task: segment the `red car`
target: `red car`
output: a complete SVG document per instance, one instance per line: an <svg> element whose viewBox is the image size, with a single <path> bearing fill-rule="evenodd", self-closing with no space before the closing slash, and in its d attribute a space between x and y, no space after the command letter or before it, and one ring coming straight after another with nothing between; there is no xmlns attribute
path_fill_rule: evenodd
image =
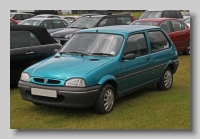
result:
<svg viewBox="0 0 200 139"><path fill-rule="evenodd" d="M17 25L18 23L19 22L11 18L10 19L10 25Z"/></svg>
<svg viewBox="0 0 200 139"><path fill-rule="evenodd" d="M165 30L165 31L171 39L174 44L176 47L178 52L183 52L183 54L190 55L190 30L189 26L182 21L177 19L171 18L147 18L145 19L140 19L135 21L130 24L133 25L149 25L158 26Z"/></svg>

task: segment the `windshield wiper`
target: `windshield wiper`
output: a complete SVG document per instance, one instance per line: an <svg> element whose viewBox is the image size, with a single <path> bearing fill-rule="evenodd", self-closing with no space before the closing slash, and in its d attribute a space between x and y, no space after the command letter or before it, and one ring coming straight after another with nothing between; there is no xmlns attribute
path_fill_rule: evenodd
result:
<svg viewBox="0 0 200 139"><path fill-rule="evenodd" d="M91 55L103 55L114 56L112 54L104 53L88 53Z"/></svg>
<svg viewBox="0 0 200 139"><path fill-rule="evenodd" d="M73 51L75 52L67 52L70 53L74 53L84 55L88 55L86 54L81 52L77 52Z"/></svg>

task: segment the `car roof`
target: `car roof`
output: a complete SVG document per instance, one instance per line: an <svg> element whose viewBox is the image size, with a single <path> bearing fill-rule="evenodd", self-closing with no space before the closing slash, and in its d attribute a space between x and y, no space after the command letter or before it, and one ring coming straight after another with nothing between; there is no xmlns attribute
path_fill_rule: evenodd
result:
<svg viewBox="0 0 200 139"><path fill-rule="evenodd" d="M175 18L143 18L145 19L140 19L135 21L135 22L139 21L144 22L148 21L151 22L160 22L168 20L179 20Z"/></svg>
<svg viewBox="0 0 200 139"><path fill-rule="evenodd" d="M16 13L9 13L12 14L30 14L35 15L31 13L18 13L14 12Z"/></svg>
<svg viewBox="0 0 200 139"><path fill-rule="evenodd" d="M57 41L51 37L49 33L47 32L46 28L39 26L35 26L19 25L15 26L17 25L10 25L10 31L29 31L33 33L34 33L41 43L42 45L49 44L57 43Z"/></svg>
<svg viewBox="0 0 200 139"><path fill-rule="evenodd" d="M131 16L131 14L129 13L124 13L120 14L87 14L79 17L101 17L108 16L106 17L120 16Z"/></svg>
<svg viewBox="0 0 200 139"><path fill-rule="evenodd" d="M41 21L48 20L61 20L66 21L60 18L36 18L32 17L34 18L29 18L25 20L37 20Z"/></svg>
<svg viewBox="0 0 200 139"><path fill-rule="evenodd" d="M145 10L148 11L181 11L179 10Z"/></svg>
<svg viewBox="0 0 200 139"><path fill-rule="evenodd" d="M35 16L57 16L59 15L49 14L40 14L38 15Z"/></svg>
<svg viewBox="0 0 200 139"><path fill-rule="evenodd" d="M81 30L77 32L96 32L98 29L98 32L107 33L112 33L121 34L125 34L123 35L128 34L134 32L145 30L152 29L159 29L160 27L155 26L139 25L119 25L115 26L112 26L98 27L87 29Z"/></svg>

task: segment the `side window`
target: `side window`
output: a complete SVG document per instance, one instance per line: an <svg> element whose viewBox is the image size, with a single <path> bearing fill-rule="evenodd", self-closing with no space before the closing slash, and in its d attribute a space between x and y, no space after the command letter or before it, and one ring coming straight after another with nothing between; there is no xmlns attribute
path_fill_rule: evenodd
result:
<svg viewBox="0 0 200 139"><path fill-rule="evenodd" d="M52 25L50 20L45 20L47 21L44 21L39 25L45 27L47 29L52 29Z"/></svg>
<svg viewBox="0 0 200 139"><path fill-rule="evenodd" d="M52 20L54 28L64 28L65 27L61 20Z"/></svg>
<svg viewBox="0 0 200 139"><path fill-rule="evenodd" d="M21 14L16 14L13 19L18 20L22 20Z"/></svg>
<svg viewBox="0 0 200 139"><path fill-rule="evenodd" d="M10 49L19 48L25 47L29 47L28 41L26 36L25 31L10 31Z"/></svg>
<svg viewBox="0 0 200 139"><path fill-rule="evenodd" d="M162 51L160 50L168 49L170 47L170 43L169 42L162 32L160 31L155 31L151 32L148 32L148 36L149 38L152 51L153 52Z"/></svg>
<svg viewBox="0 0 200 139"><path fill-rule="evenodd" d="M27 14L23 14L23 16L22 14L23 20L30 18L31 17Z"/></svg>
<svg viewBox="0 0 200 139"><path fill-rule="evenodd" d="M148 52L146 41L145 37L143 33L139 33L141 34L136 34L129 36L129 37L126 44L123 54L134 53L136 54L136 57L144 55L146 55Z"/></svg>
<svg viewBox="0 0 200 139"><path fill-rule="evenodd" d="M53 18L55 18L59 19L59 17L57 16L53 16Z"/></svg>
<svg viewBox="0 0 200 139"><path fill-rule="evenodd" d="M177 17L178 18L183 18L180 12L178 11L176 11Z"/></svg>
<svg viewBox="0 0 200 139"><path fill-rule="evenodd" d="M100 22L98 26L110 26L115 25L115 18L107 18L105 19L104 19Z"/></svg>
<svg viewBox="0 0 200 139"><path fill-rule="evenodd" d="M32 32L26 31L26 33L30 46L34 46L41 45L40 41L38 39Z"/></svg>
<svg viewBox="0 0 200 139"><path fill-rule="evenodd" d="M53 16L49 16L46 18L53 18Z"/></svg>
<svg viewBox="0 0 200 139"><path fill-rule="evenodd" d="M161 23L160 27L165 30L166 34L167 33L171 32L169 22L165 21L166 22Z"/></svg>
<svg viewBox="0 0 200 139"><path fill-rule="evenodd" d="M178 31L185 30L185 25L180 22L176 21L171 21L172 25L174 29L174 31Z"/></svg>
<svg viewBox="0 0 200 139"><path fill-rule="evenodd" d="M68 27L68 23L67 23L64 21L61 22L66 26L64 27Z"/></svg>
<svg viewBox="0 0 200 139"><path fill-rule="evenodd" d="M176 11L169 11L170 15L170 18L177 18Z"/></svg>
<svg viewBox="0 0 200 139"><path fill-rule="evenodd" d="M129 17L117 17L117 25L129 25L132 21L133 20Z"/></svg>
<svg viewBox="0 0 200 139"><path fill-rule="evenodd" d="M170 16L169 15L169 11L164 11L162 17L169 18Z"/></svg>
<svg viewBox="0 0 200 139"><path fill-rule="evenodd" d="M31 13L30 18L31 18L35 16L36 15L32 15Z"/></svg>

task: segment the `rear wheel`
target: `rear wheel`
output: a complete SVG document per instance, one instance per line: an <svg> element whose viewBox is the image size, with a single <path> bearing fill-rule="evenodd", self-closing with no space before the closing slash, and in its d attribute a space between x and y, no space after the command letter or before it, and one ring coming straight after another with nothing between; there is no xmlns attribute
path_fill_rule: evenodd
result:
<svg viewBox="0 0 200 139"><path fill-rule="evenodd" d="M173 76L171 68L167 67L164 72L163 75L162 75L159 83L157 83L157 88L160 90L167 90L171 88L173 81Z"/></svg>
<svg viewBox="0 0 200 139"><path fill-rule="evenodd" d="M103 86L99 95L96 101L94 106L95 108L95 112L101 114L106 114L112 111L115 99L114 92L114 88L109 84L107 84Z"/></svg>
<svg viewBox="0 0 200 139"><path fill-rule="evenodd" d="M187 45L186 49L183 53L183 54L188 55L190 55L190 40Z"/></svg>

